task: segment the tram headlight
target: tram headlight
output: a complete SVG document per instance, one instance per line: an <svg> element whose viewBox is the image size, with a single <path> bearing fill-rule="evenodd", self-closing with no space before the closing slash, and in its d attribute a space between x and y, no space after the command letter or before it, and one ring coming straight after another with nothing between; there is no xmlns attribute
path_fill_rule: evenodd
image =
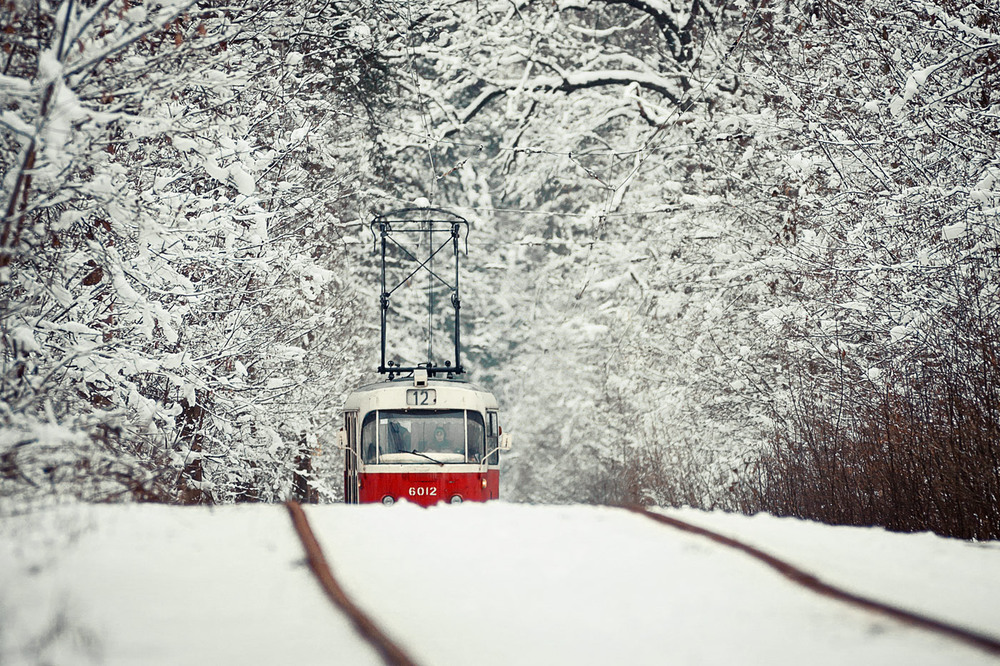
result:
<svg viewBox="0 0 1000 666"><path fill-rule="evenodd" d="M461 495L454 495L450 498L449 503L454 504L459 504L463 502L463 499Z"/></svg>
<svg viewBox="0 0 1000 666"><path fill-rule="evenodd" d="M389 506L395 504L395 500L391 495L387 495L383 497L381 501L383 505Z"/></svg>

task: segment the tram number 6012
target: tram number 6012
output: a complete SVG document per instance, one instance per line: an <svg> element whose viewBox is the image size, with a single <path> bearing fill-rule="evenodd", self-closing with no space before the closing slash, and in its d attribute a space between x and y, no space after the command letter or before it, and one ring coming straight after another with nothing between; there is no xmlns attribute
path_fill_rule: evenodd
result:
<svg viewBox="0 0 1000 666"><path fill-rule="evenodd" d="M437 496L437 487L410 487L408 492L409 496Z"/></svg>

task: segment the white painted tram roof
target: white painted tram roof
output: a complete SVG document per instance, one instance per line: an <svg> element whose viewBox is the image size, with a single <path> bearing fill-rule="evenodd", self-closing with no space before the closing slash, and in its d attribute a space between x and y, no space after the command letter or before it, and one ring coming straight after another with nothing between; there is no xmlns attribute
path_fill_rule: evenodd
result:
<svg viewBox="0 0 1000 666"><path fill-rule="evenodd" d="M472 383L454 379L427 379L425 383L417 385L413 377L405 377L366 385L358 389L347 398L343 407L344 411L359 411L365 413L375 410L418 410L465 409L479 411L498 409L498 403L492 393ZM433 390L435 394L434 403L423 406L407 405L407 390Z"/></svg>

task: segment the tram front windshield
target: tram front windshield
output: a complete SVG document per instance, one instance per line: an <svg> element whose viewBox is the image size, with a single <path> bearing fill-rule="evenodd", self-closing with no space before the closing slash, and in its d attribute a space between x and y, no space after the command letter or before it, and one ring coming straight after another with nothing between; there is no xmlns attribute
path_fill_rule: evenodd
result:
<svg viewBox="0 0 1000 666"><path fill-rule="evenodd" d="M482 459L485 440L485 430L482 415L477 412L462 410L405 411L396 410L381 410L366 414L362 429L362 447L364 462L370 464L384 463L399 464L458 463L472 462L477 463Z"/></svg>

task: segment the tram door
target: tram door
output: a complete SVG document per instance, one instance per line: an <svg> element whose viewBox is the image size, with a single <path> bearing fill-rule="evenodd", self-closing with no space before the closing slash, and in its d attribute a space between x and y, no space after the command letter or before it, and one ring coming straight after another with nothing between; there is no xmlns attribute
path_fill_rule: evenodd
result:
<svg viewBox="0 0 1000 666"><path fill-rule="evenodd" d="M345 413L345 431L347 443L345 451L344 494L346 503L359 503L358 468L357 425L358 412L354 411Z"/></svg>

